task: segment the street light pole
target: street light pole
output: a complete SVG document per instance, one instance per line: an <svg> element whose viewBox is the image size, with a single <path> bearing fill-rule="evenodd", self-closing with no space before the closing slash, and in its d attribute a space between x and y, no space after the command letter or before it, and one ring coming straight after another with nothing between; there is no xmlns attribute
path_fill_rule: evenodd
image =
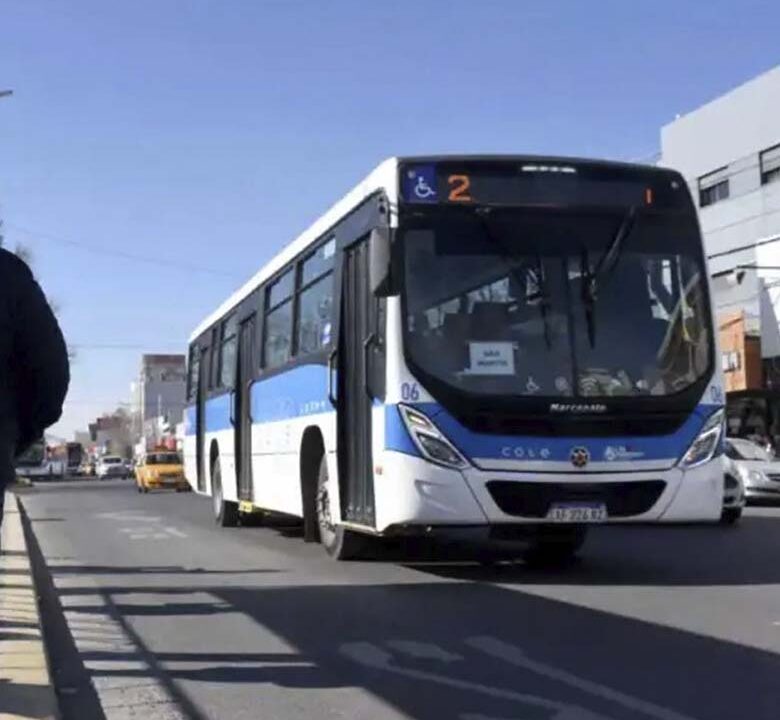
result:
<svg viewBox="0 0 780 720"><path fill-rule="evenodd" d="M0 90L0 98L5 97L7 97L13 95L13 90L8 89L10 90Z"/></svg>

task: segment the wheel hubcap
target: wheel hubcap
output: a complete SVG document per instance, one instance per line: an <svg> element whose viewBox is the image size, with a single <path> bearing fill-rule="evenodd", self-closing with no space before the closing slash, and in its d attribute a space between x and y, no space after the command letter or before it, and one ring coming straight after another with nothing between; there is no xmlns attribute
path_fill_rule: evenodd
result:
<svg viewBox="0 0 780 720"><path fill-rule="evenodd" d="M328 541L335 535L335 528L332 519L329 496L327 488L327 480L318 483L317 502L317 513L321 536L324 541Z"/></svg>
<svg viewBox="0 0 780 720"><path fill-rule="evenodd" d="M219 515L220 510L222 502L221 491L221 485L217 482L215 485L213 495L214 509L215 515Z"/></svg>

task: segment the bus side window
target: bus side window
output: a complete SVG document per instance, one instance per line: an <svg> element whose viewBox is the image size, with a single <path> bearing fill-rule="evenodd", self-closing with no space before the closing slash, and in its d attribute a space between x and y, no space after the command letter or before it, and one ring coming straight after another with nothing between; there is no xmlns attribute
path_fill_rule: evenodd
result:
<svg viewBox="0 0 780 720"><path fill-rule="evenodd" d="M199 373L200 357L200 349L198 345L193 344L190 349L188 369L187 388L187 398L191 401L195 399L197 393Z"/></svg>
<svg viewBox="0 0 780 720"><path fill-rule="evenodd" d="M294 271L290 269L268 287L266 291L264 326L263 359L263 367L268 370L285 364L290 358L292 351L292 332L294 281Z"/></svg>
<svg viewBox="0 0 780 720"><path fill-rule="evenodd" d="M232 389L235 383L236 358L237 342L237 318L235 313L223 322L222 327L222 340L219 353L219 383L221 387Z"/></svg>

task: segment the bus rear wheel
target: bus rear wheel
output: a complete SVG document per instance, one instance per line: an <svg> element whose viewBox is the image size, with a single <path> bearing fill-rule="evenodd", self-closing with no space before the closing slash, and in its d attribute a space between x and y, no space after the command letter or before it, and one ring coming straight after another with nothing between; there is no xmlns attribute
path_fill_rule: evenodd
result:
<svg viewBox="0 0 780 720"><path fill-rule="evenodd" d="M338 560L346 560L357 559L363 551L365 543L365 538L333 522L331 510L331 497L329 491L329 477L326 456L322 455L318 475L316 499L316 511L320 542L331 557Z"/></svg>
<svg viewBox="0 0 780 720"><path fill-rule="evenodd" d="M221 463L218 455L214 461L212 468L212 495L215 520L218 525L222 527L234 527L238 524L239 516L238 503L225 500L221 482Z"/></svg>
<svg viewBox="0 0 780 720"><path fill-rule="evenodd" d="M535 567L552 567L564 565L571 563L585 542L588 529L583 526L573 526L550 529L543 528L523 555L524 561L529 565Z"/></svg>

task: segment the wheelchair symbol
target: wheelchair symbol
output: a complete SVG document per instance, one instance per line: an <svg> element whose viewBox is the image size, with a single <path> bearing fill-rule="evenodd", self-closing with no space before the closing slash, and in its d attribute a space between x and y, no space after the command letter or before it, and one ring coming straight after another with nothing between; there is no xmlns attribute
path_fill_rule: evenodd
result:
<svg viewBox="0 0 780 720"><path fill-rule="evenodd" d="M436 195L436 191L430 187L425 179L422 175L417 175L416 184L414 188L414 193L418 198L423 199L431 198Z"/></svg>

